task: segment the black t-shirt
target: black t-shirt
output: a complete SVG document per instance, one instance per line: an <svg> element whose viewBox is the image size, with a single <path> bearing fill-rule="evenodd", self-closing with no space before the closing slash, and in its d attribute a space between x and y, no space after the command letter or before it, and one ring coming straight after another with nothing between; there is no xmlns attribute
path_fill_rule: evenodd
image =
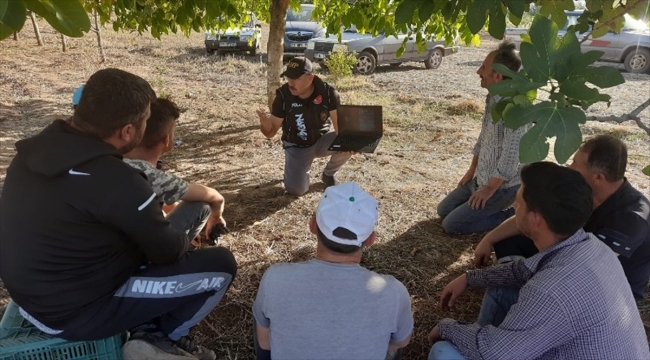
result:
<svg viewBox="0 0 650 360"><path fill-rule="evenodd" d="M337 109L340 101L338 92L333 87L326 83L315 75L313 81L314 89L313 95L306 99L301 99L291 94L288 88L288 84L285 84L276 90L276 96L271 109L272 115L284 119L282 126L283 133L282 138L284 147L308 147L317 142L319 138L330 130L331 122L329 112Z"/></svg>
<svg viewBox="0 0 650 360"><path fill-rule="evenodd" d="M585 226L584 230L593 234L619 254L619 259L635 296L638 300L643 297L647 287L650 276L650 201L640 192L634 188L625 180L622 186L603 203L595 209Z"/></svg>

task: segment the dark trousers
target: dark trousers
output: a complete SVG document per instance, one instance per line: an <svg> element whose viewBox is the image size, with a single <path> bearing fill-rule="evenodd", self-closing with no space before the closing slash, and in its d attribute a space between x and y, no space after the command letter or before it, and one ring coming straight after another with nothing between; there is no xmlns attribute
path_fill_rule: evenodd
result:
<svg viewBox="0 0 650 360"><path fill-rule="evenodd" d="M120 333L137 326L155 320L161 331L174 341L188 334L191 328L197 324L214 309L230 286L237 272L236 260L230 251L220 246L187 252L175 264L163 266L155 265L144 266L131 277L114 295L108 302L92 305L83 314L90 314L76 325L65 329L58 336L68 340L81 341L100 339Z"/></svg>
<svg viewBox="0 0 650 360"><path fill-rule="evenodd" d="M495 244L494 245L494 249L497 259L501 260L501 259L513 257L519 257L528 258L538 253L539 251L532 240L522 235L507 238Z"/></svg>

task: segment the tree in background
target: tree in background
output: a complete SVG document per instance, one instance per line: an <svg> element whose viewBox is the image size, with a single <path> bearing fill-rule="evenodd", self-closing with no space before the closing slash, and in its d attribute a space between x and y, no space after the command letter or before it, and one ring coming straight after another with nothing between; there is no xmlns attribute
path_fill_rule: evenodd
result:
<svg viewBox="0 0 650 360"><path fill-rule="evenodd" d="M530 29L521 46L523 69L517 73L509 72L501 66L494 69L511 78L490 88L491 93L502 94L504 98L494 110L495 118L503 118L507 126L515 128L529 122L536 124L521 141L520 158L525 163L541 160L548 155L550 138L555 138L554 152L557 161L563 164L583 140L579 125L587 120L584 110L598 101L609 103L610 97L597 90L621 84L625 80L617 70L609 67L592 67L602 54L596 50L582 55L577 37L571 30L563 39L557 39L557 29L566 23L565 11L575 9L574 0L458 0L454 1L420 0L313 0L316 7L313 16L325 23L330 33L340 34L342 26L355 25L359 31L375 34L383 32L388 36L400 33L415 35L419 50L424 52L427 38L443 38L450 42L458 35L467 44L479 44L478 33L486 27L490 35L498 39L503 39L507 19L518 25L524 13L534 10L537 14ZM298 7L301 0L78 0L14 0L0 2L0 39L4 39L22 28L27 9L46 19L56 30L68 36L81 37L91 29L87 11L96 11L102 24L110 22L115 30L149 31L156 39L169 33L224 29L245 23L248 11L254 11L260 19L269 22L267 93L269 105L280 82L279 76L282 66L282 43L284 35L284 20L289 6ZM610 31L619 32L623 26L625 12L636 18L646 18L649 6L647 0L585 0L587 9L572 30L587 32L590 23L595 24L588 36L599 37ZM650 135L650 130L639 118L639 113L650 105L649 99L629 114L603 119L618 122L633 120ZM537 92L547 92L549 96L539 99Z"/></svg>

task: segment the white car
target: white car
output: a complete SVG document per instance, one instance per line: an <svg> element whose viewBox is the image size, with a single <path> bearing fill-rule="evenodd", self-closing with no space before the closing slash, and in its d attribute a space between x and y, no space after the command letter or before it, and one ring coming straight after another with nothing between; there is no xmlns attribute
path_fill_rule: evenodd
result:
<svg viewBox="0 0 650 360"><path fill-rule="evenodd" d="M262 36L261 25L254 13L249 13L249 21L241 27L231 28L224 31L207 31L205 34L205 44L207 53L212 55L215 51L224 52L248 52L252 55L256 55L261 46L261 38Z"/></svg>
<svg viewBox="0 0 650 360"><path fill-rule="evenodd" d="M604 55L598 60L609 62L622 63L627 71L631 73L650 73L650 30L647 24L642 21L636 20L627 14L624 14L625 22L623 27L619 33L615 33L611 31L600 37L587 40L581 43L581 51L584 53L593 50L602 51ZM567 11L567 21L564 27L558 31L558 37L563 37L566 33L569 26L576 24L583 11ZM528 29L522 28L507 28L505 34L506 38L511 39L516 42L521 42L521 35L527 33ZM579 40L583 39L585 34L577 34ZM591 32L591 23L589 29Z"/></svg>

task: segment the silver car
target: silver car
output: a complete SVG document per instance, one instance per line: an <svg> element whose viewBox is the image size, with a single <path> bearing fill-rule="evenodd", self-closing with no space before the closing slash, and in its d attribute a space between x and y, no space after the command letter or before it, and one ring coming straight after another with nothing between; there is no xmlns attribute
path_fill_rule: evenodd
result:
<svg viewBox="0 0 650 360"><path fill-rule="evenodd" d="M583 53L593 50L598 50L604 53L600 60L609 62L622 63L627 71L633 73L650 73L650 30L646 24L642 21L636 20L626 14L625 17L625 23L620 33L615 33L611 31L603 36L587 40L581 44L581 50ZM561 37L565 35L568 27L577 23L583 11L571 11L567 13L567 22L563 28L558 31L558 36ZM508 28L506 31L506 37L516 41L521 41L520 35L528 30L527 29L517 28ZM586 33L582 34L577 34L579 39L583 39Z"/></svg>
<svg viewBox="0 0 650 360"><path fill-rule="evenodd" d="M387 64L398 66L404 62L413 61L423 61L427 69L436 69L441 65L443 58L457 52L458 46L458 37L452 46L446 46L444 41L428 41L426 51L420 53L415 42L415 35L410 36L402 34L395 36L386 36L382 33L375 37L370 34L362 34L353 29L346 29L342 34L342 40L340 44L335 34L327 37L313 39L308 42L305 56L311 60L322 64L331 51L357 52L357 61L354 72L365 75L372 74L378 65ZM406 48L401 57L397 57L397 52L407 36Z"/></svg>

